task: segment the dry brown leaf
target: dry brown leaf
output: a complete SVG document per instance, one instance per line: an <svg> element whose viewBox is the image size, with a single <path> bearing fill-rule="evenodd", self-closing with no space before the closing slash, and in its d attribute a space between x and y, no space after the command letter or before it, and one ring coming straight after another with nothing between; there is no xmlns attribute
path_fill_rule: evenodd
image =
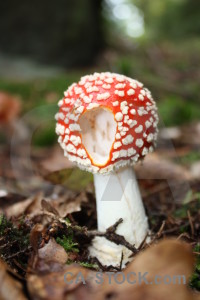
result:
<svg viewBox="0 0 200 300"><path fill-rule="evenodd" d="M38 217L36 216L42 215L44 210L45 211L53 213L54 215L58 215L58 213L60 217L64 217L68 214L74 212L80 211L81 207L81 203L87 201L87 198L82 195L84 194L77 194L66 190L66 191L65 195L61 196L60 196L54 200L47 198L44 199L43 194L39 194L35 196L30 204L26 208L24 212L25 214L29 214L29 218Z"/></svg>
<svg viewBox="0 0 200 300"><path fill-rule="evenodd" d="M138 178L143 179L166 179L182 181L186 180L191 179L191 176L189 172L183 167L168 160L164 159L160 156L158 154L154 153L155 154L149 154L144 160L141 164L137 164L135 167L136 173Z"/></svg>
<svg viewBox="0 0 200 300"><path fill-rule="evenodd" d="M68 256L64 248L57 243L56 242L54 238L51 238L47 244L45 244L45 246L39 249L38 254L39 259L40 259L48 263L50 261L56 262L61 264L65 264L67 262Z"/></svg>
<svg viewBox="0 0 200 300"><path fill-rule="evenodd" d="M19 113L21 109L21 104L18 98L11 95L7 93L0 91L0 123L8 123L12 121L16 118Z"/></svg>
<svg viewBox="0 0 200 300"><path fill-rule="evenodd" d="M0 299L3 300L14 300L12 299L21 300L25 300L29 299L24 295L23 287L21 283L17 280L15 280L13 276L10 275L7 270L8 270L6 264L2 261L0 261L0 280L1 284L0 289Z"/></svg>
<svg viewBox="0 0 200 300"><path fill-rule="evenodd" d="M80 283L82 282L76 283L75 282L78 273L81 272L86 279L90 271L85 268L80 267L75 265L71 266L63 265L57 265L57 270L51 272L47 274L36 274L28 275L27 282L28 280L28 289L31 296L31 299L36 300L34 299L41 300L61 300L68 299L68 296L65 296L71 291L72 291L82 284ZM70 278L74 281L74 283L69 285L65 283L64 277L68 271L69 272L74 275Z"/></svg>
<svg viewBox="0 0 200 300"><path fill-rule="evenodd" d="M61 197L58 199L52 201L52 204L55 209L56 209L60 216L61 217L65 218L67 214L70 214L74 212L79 212L81 209L81 204L84 202L88 202L88 198L85 193L86 192L80 192L82 193L74 194L74 196L70 196L70 194L69 193L69 197Z"/></svg>
<svg viewBox="0 0 200 300"><path fill-rule="evenodd" d="M23 214L29 205L32 203L33 199L29 198L29 199L24 200L12 205L8 207L7 208L4 212L7 218L10 219L12 217L17 217L21 215L23 215Z"/></svg>
<svg viewBox="0 0 200 300"><path fill-rule="evenodd" d="M66 299L97 300L113 299L114 300L164 300L197 300L197 296L188 288L187 284L166 284L162 283L158 285L154 283L148 285L144 283L132 285L126 281L122 284L116 284L112 277L111 285L107 276L104 272L104 281L101 285L94 281L97 279L95 272L84 269L78 266L71 265L58 268L57 271L49 274L31 275L28 278L28 287L33 299L52 300L57 299L62 300ZM138 255L135 259L124 271L125 277L132 272L144 274L144 272L149 272L146 277L149 282L153 280L156 274L162 276L169 275L172 279L174 275L184 275L188 283L189 277L193 271L194 259L190 248L188 244L175 240L167 239L151 247ZM71 285L65 283L64 276L68 271L72 274L70 278L73 282ZM77 276L80 271L87 281L85 285L79 279L79 283L76 283Z"/></svg>
<svg viewBox="0 0 200 300"><path fill-rule="evenodd" d="M63 151L60 146L55 146L55 147L51 149L51 153L47 156L44 157L46 158L40 161L40 165L43 169L43 173L55 172L56 171L66 168L71 168L75 165L73 163L69 161L66 157L64 157Z"/></svg>

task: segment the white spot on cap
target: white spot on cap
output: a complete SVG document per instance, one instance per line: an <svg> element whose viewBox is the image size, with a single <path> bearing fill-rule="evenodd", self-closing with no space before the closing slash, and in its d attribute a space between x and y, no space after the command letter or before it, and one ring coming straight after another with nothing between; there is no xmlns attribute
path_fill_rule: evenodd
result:
<svg viewBox="0 0 200 300"><path fill-rule="evenodd" d="M145 109L141 107L141 108L138 109L138 115L140 116L142 116L149 113L145 110Z"/></svg>
<svg viewBox="0 0 200 300"><path fill-rule="evenodd" d="M69 128L66 128L65 133L67 134L71 133L70 132Z"/></svg>
<svg viewBox="0 0 200 300"><path fill-rule="evenodd" d="M64 135L65 131L65 127L63 125L59 124L57 124L56 127L56 134L59 135Z"/></svg>
<svg viewBox="0 0 200 300"><path fill-rule="evenodd" d="M131 144L132 143L134 139L132 135L128 134L130 135L127 135L123 140L122 138L122 143L125 145Z"/></svg>
<svg viewBox="0 0 200 300"><path fill-rule="evenodd" d="M153 146L150 146L149 148L149 152L152 153L154 150Z"/></svg>
<svg viewBox="0 0 200 300"><path fill-rule="evenodd" d="M121 151L120 149L120 153L119 156L122 157L127 157L127 150L122 149Z"/></svg>
<svg viewBox="0 0 200 300"><path fill-rule="evenodd" d="M64 121L65 124L68 124L69 122L69 120L67 116Z"/></svg>
<svg viewBox="0 0 200 300"><path fill-rule="evenodd" d="M126 79L122 76L116 76L116 80L120 82L124 82L125 80Z"/></svg>
<svg viewBox="0 0 200 300"><path fill-rule="evenodd" d="M64 112L68 112L70 109L70 107L62 107L62 109Z"/></svg>
<svg viewBox="0 0 200 300"><path fill-rule="evenodd" d="M58 105L60 108L63 104L63 99L61 99L60 101L59 99Z"/></svg>
<svg viewBox="0 0 200 300"><path fill-rule="evenodd" d="M121 109L122 109L127 106L128 102L127 104L127 101L122 101L120 104Z"/></svg>
<svg viewBox="0 0 200 300"><path fill-rule="evenodd" d="M55 120L58 121L59 117L59 113L56 113L55 116Z"/></svg>
<svg viewBox="0 0 200 300"><path fill-rule="evenodd" d="M104 80L105 82L110 84L113 83L113 79L111 77L109 78L105 78Z"/></svg>
<svg viewBox="0 0 200 300"><path fill-rule="evenodd" d="M90 82L86 82L85 87L86 88L88 88L92 86L92 83Z"/></svg>
<svg viewBox="0 0 200 300"><path fill-rule="evenodd" d="M115 90L115 92L114 93L119 96L122 97L124 96L124 91Z"/></svg>
<svg viewBox="0 0 200 300"><path fill-rule="evenodd" d="M81 131L80 125L75 123L74 124L70 124L69 127L70 130L73 131Z"/></svg>
<svg viewBox="0 0 200 300"><path fill-rule="evenodd" d="M110 97L110 93L106 92L107 93L99 94L97 96L97 100L101 101L99 100L105 100Z"/></svg>
<svg viewBox="0 0 200 300"><path fill-rule="evenodd" d="M86 89L87 93L95 92L99 92L99 88L95 86L90 86L92 87L89 87Z"/></svg>
<svg viewBox="0 0 200 300"><path fill-rule="evenodd" d="M115 139L121 139L121 137L120 133L116 133L115 137L117 138Z"/></svg>
<svg viewBox="0 0 200 300"><path fill-rule="evenodd" d="M140 99L138 100L144 101L144 96L141 94L139 94L138 98Z"/></svg>
<svg viewBox="0 0 200 300"><path fill-rule="evenodd" d="M79 136L71 135L70 137L70 141L76 146L78 146L81 142L81 138Z"/></svg>
<svg viewBox="0 0 200 300"><path fill-rule="evenodd" d="M69 152L76 154L77 151L76 150L75 146L71 144L69 144L66 146L66 150Z"/></svg>
<svg viewBox="0 0 200 300"><path fill-rule="evenodd" d="M96 80L95 83L97 85L102 85L103 83L103 81L101 80Z"/></svg>
<svg viewBox="0 0 200 300"><path fill-rule="evenodd" d="M127 115L128 113L128 111L129 107L127 106L122 109L122 114Z"/></svg>
<svg viewBox="0 0 200 300"><path fill-rule="evenodd" d="M116 90L117 89L121 89L125 88L126 84L120 83L119 83L115 85Z"/></svg>
<svg viewBox="0 0 200 300"><path fill-rule="evenodd" d="M113 106L118 106L119 105L119 101L116 101L112 102Z"/></svg>
<svg viewBox="0 0 200 300"><path fill-rule="evenodd" d="M145 123L145 125L147 129L152 125L150 121L147 120Z"/></svg>
<svg viewBox="0 0 200 300"><path fill-rule="evenodd" d="M137 126L137 121L135 120L131 120L131 119L127 121L127 123L130 127L131 128L135 126L136 124Z"/></svg>
<svg viewBox="0 0 200 300"><path fill-rule="evenodd" d="M136 142L136 146L140 148L142 147L144 143L142 139L137 139Z"/></svg>
<svg viewBox="0 0 200 300"><path fill-rule="evenodd" d="M95 103L90 103L87 108L89 110L94 108L99 107L99 104Z"/></svg>
<svg viewBox="0 0 200 300"><path fill-rule="evenodd" d="M127 92L128 95L130 96L135 94L135 90L133 89L129 89Z"/></svg>
<svg viewBox="0 0 200 300"><path fill-rule="evenodd" d="M144 147L142 151L142 155L144 156L148 154L149 150L148 152L148 148Z"/></svg>
<svg viewBox="0 0 200 300"><path fill-rule="evenodd" d="M147 136L146 132L144 132L143 135L144 138L148 137Z"/></svg>
<svg viewBox="0 0 200 300"><path fill-rule="evenodd" d="M79 113L82 113L84 110L84 106L80 106L75 110Z"/></svg>
<svg viewBox="0 0 200 300"><path fill-rule="evenodd" d="M119 159L120 152L118 151L116 151L112 153L112 159L111 160L113 161L117 159L118 157Z"/></svg>
<svg viewBox="0 0 200 300"><path fill-rule="evenodd" d="M71 99L69 98L65 98L65 100L64 100L66 104L67 104L71 103Z"/></svg>
<svg viewBox="0 0 200 300"><path fill-rule="evenodd" d="M69 115L69 119L72 120L77 121L79 117L80 116L78 116L73 113Z"/></svg>
<svg viewBox="0 0 200 300"><path fill-rule="evenodd" d="M109 84L104 84L101 86L105 89L110 89L111 87L111 85Z"/></svg>
<svg viewBox="0 0 200 300"><path fill-rule="evenodd" d="M135 115L136 114L136 110L135 109L131 109L130 112L131 114Z"/></svg>
<svg viewBox="0 0 200 300"><path fill-rule="evenodd" d="M115 142L114 145L114 149L117 149L122 146L122 144L119 140L118 142Z"/></svg>
<svg viewBox="0 0 200 300"><path fill-rule="evenodd" d="M151 132L147 137L147 142L151 142L154 138L154 136Z"/></svg>
<svg viewBox="0 0 200 300"><path fill-rule="evenodd" d="M116 121L121 121L123 118L123 114L120 112L119 112L115 114L115 117Z"/></svg>
<svg viewBox="0 0 200 300"><path fill-rule="evenodd" d="M143 131L143 127L144 126L140 125L136 128L135 129L136 134L137 133L141 133Z"/></svg>
<svg viewBox="0 0 200 300"><path fill-rule="evenodd" d="M138 86L142 88L143 86L144 85L140 82L136 80L136 81L138 85Z"/></svg>
<svg viewBox="0 0 200 300"><path fill-rule="evenodd" d="M63 141L65 143L67 143L69 140L69 135L65 135L65 137Z"/></svg>
<svg viewBox="0 0 200 300"><path fill-rule="evenodd" d="M135 89L137 88L137 86L136 82L132 81L131 83L130 81L130 86Z"/></svg>
<svg viewBox="0 0 200 300"><path fill-rule="evenodd" d="M126 134L126 132L124 131L122 131L120 132L121 136L125 136Z"/></svg>
<svg viewBox="0 0 200 300"><path fill-rule="evenodd" d="M143 89L139 92L144 96L146 96L146 93L144 89Z"/></svg>
<svg viewBox="0 0 200 300"><path fill-rule="evenodd" d="M126 131L125 132L129 130L130 129L124 126L122 127L122 131Z"/></svg>
<svg viewBox="0 0 200 300"><path fill-rule="evenodd" d="M86 166L90 166L91 164L91 160L88 158L87 157L84 161L84 165Z"/></svg>
<svg viewBox="0 0 200 300"><path fill-rule="evenodd" d="M129 119L129 116L127 114L124 118L124 122L127 123Z"/></svg>
<svg viewBox="0 0 200 300"><path fill-rule="evenodd" d="M137 162L138 161L139 155L137 153L135 156L131 158L132 161Z"/></svg>
<svg viewBox="0 0 200 300"><path fill-rule="evenodd" d="M88 78L89 81L93 81L96 80L96 76L94 75L89 75Z"/></svg>
<svg viewBox="0 0 200 300"><path fill-rule="evenodd" d="M77 154L81 157L87 157L87 154L85 150L84 149L80 149L80 147L77 151Z"/></svg>
<svg viewBox="0 0 200 300"><path fill-rule="evenodd" d="M74 90L76 95L78 95L82 93L83 92L82 88L78 87L77 88L76 86Z"/></svg>
<svg viewBox="0 0 200 300"><path fill-rule="evenodd" d="M137 151L133 148L129 148L128 151L128 155L129 157L135 154L136 152Z"/></svg>
<svg viewBox="0 0 200 300"><path fill-rule="evenodd" d="M91 102L91 98L85 95L83 98L83 101L86 103L90 103Z"/></svg>

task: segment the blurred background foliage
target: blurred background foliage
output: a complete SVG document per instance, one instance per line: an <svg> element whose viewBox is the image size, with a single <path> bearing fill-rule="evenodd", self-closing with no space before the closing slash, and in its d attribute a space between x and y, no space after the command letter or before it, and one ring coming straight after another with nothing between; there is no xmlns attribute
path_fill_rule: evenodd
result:
<svg viewBox="0 0 200 300"><path fill-rule="evenodd" d="M71 83L78 80L82 75L96 71L104 71L119 72L142 81L152 92L158 104L160 114L165 126L173 126L195 121L200 119L200 95L199 91L200 73L200 2L196 0L93 0L60 0L56 2L44 0L29 1L21 0L14 2L10 0L0 2L0 89L21 97L23 104L22 111L25 113L42 104L55 104L62 97L63 93ZM34 134L34 143L41 146L50 145L56 141L54 130L54 122L52 114L52 121L42 124L40 129Z"/></svg>

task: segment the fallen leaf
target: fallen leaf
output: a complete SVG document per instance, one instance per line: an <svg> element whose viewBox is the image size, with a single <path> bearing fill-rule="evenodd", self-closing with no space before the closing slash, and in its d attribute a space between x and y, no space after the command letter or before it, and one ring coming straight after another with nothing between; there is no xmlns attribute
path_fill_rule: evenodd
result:
<svg viewBox="0 0 200 300"><path fill-rule="evenodd" d="M61 184L65 186L69 189L75 191L79 191L84 190L92 181L93 183L93 176L91 173L84 171L83 171L78 168L70 168L55 172L50 174L45 177L46 180L50 181L55 184Z"/></svg>
<svg viewBox="0 0 200 300"><path fill-rule="evenodd" d="M72 292L83 283L81 281L77 283L75 282L78 274L80 271L84 278L88 278L87 277L90 271L85 268L80 267L77 265L73 265L69 266L65 265L58 265L56 270L51 272L47 274L31 274L27 276L28 288L30 294L32 299L43 300L62 300L69 299L67 295ZM73 284L67 284L66 279L67 273L72 275L69 279L73 280Z"/></svg>
<svg viewBox="0 0 200 300"><path fill-rule="evenodd" d="M42 170L44 174L57 171L66 168L71 168L75 165L71 162L64 156L63 151L59 145L57 145L52 148L51 147L51 152L47 155L45 155L45 159L40 160L40 162L39 164L43 170Z"/></svg>
<svg viewBox="0 0 200 300"><path fill-rule="evenodd" d="M47 244L43 247L38 250L38 257L44 261L48 263L50 261L57 262L61 264L65 264L67 262L68 256L64 248L57 243L56 242L54 238L51 238Z"/></svg>
<svg viewBox="0 0 200 300"><path fill-rule="evenodd" d="M3 300L14 300L12 299L21 300L25 300L29 299L24 295L23 287L19 280L15 279L14 278L14 277L9 274L7 266L4 262L0 260L0 280L1 284L0 289L0 299Z"/></svg>
<svg viewBox="0 0 200 300"><path fill-rule="evenodd" d="M8 123L12 121L16 118L19 113L21 109L21 104L18 98L11 95L5 92L0 91L0 123Z"/></svg>
<svg viewBox="0 0 200 300"><path fill-rule="evenodd" d="M34 299L42 300L47 299L52 300L57 299L62 300L66 299L99 300L111 299L116 300L126 299L125 300L182 300L197 300L197 296L193 294L193 291L188 288L188 281L194 267L194 258L190 247L188 244L175 240L169 239L165 239L137 255L133 262L129 264L127 268L123 270L125 278L132 272L136 274L148 272L146 278L150 284L147 284L145 282L132 284L126 280L121 284L117 283L114 279L113 274L110 282L108 274L103 273L103 284L97 284L96 272L74 265L62 267L55 272L47 274L33 275L28 276L28 285L29 291ZM178 275L185 276L186 284L165 284L162 280L158 286L154 280L156 275L172 277ZM86 281L86 284L80 281L76 282L77 276L80 271ZM70 278L67 279L73 280L73 284L67 284L64 279L68 271ZM118 277L119 283L122 278L119 273ZM129 279L134 280L130 276Z"/></svg>
<svg viewBox="0 0 200 300"><path fill-rule="evenodd" d="M165 179L183 181L190 179L191 179L191 176L189 172L183 167L170 161L163 158L156 153L152 154L150 154L146 157L145 158L143 162L135 166L136 173L138 178L143 179Z"/></svg>

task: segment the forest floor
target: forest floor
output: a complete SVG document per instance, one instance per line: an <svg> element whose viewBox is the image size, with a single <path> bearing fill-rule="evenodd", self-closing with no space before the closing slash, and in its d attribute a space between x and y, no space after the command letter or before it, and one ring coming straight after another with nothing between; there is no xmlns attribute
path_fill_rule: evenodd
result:
<svg viewBox="0 0 200 300"><path fill-rule="evenodd" d="M1 281L0 298L4 300L16 299L47 300L62 299L134 299L146 299L151 300L160 299L165 300L200 299L200 148L199 73L199 46L197 42L188 52L189 45L172 47L165 44L144 49L137 49L116 54L109 50L102 57L98 65L114 72L118 72L141 80L151 89L158 104L160 119L160 128L158 146L155 153L151 154L135 167L140 189L148 217L151 231L151 244L143 242L138 250L132 245L128 245L115 231L118 224L114 224L106 233L106 238L129 247L133 253L133 260L123 271L126 277L131 272L147 272L150 283L157 274L173 276L178 274L186 276L186 284L138 284L128 284L126 280L123 284L109 283L109 278L105 276L104 280L100 285L95 281L97 272L121 272L120 268L102 266L97 259L88 259L88 246L97 234L96 210L92 175L76 168L64 158L62 151L56 144L55 125L54 115L57 111L57 103L66 88L81 76L94 70L72 71L46 78L46 72L50 74L49 69L40 71L45 75L38 79L38 68L33 65L33 72L21 74L21 64L16 64L15 74L7 74L5 65L0 73L0 230L0 277ZM66 279L67 271L73 274L73 284L67 284ZM87 284L83 284L82 278L76 279L80 271ZM94 67L98 71L102 68Z"/></svg>
<svg viewBox="0 0 200 300"><path fill-rule="evenodd" d="M1 299L51 299L80 299L97 299L131 299L134 292L134 299L141 299L141 295L145 294L147 299L199 299L200 283L200 202L200 157L199 153L200 129L200 123L195 123L186 126L160 129L158 149L135 168L140 188L149 220L151 232L151 244L143 242L138 250L132 245L128 245L115 231L120 224L114 224L105 234L106 238L126 246L133 252L133 260L124 271L125 276L130 272L148 272L149 281L157 274L175 275L180 274L186 276L188 285L170 285L162 284L158 285L137 284L133 285L126 283L118 285L114 282L110 285L106 277L100 287L95 280L96 272L121 272L121 267L104 266L96 259L88 259L88 247L95 236L99 234L96 230L96 211L92 177L89 173L83 172L77 169L63 157L62 151L56 146L43 148L32 146L31 153L31 168L27 162L26 152L23 144L17 144L12 152L9 144L1 146L0 195L0 245L1 261L0 276L2 284L0 290ZM66 273L70 271L73 275L73 285L66 284ZM77 280L80 271L83 276ZM23 169L18 169L19 164Z"/></svg>

